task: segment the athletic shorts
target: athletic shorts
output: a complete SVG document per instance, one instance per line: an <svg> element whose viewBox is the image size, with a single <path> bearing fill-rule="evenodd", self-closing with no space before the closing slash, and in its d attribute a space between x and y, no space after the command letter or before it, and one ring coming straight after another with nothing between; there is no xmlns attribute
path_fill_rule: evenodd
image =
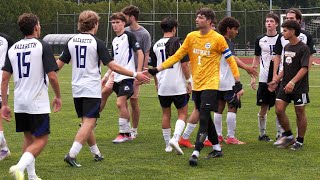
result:
<svg viewBox="0 0 320 180"><path fill-rule="evenodd" d="M50 121L49 114L37 114L19 113L15 113L16 128L16 132L31 132L33 136L37 137L45 135L50 134Z"/></svg>
<svg viewBox="0 0 320 180"><path fill-rule="evenodd" d="M100 108L101 98L90 98L82 97L80 98L74 98L74 103L78 118L86 117L89 118L98 118L100 117L100 113L99 112Z"/></svg>
<svg viewBox="0 0 320 180"><path fill-rule="evenodd" d="M192 98L195 104L195 108L198 110L200 110L200 108L210 108L211 111L217 112L218 110L218 91L216 90L205 90L201 91L192 91Z"/></svg>
<svg viewBox="0 0 320 180"><path fill-rule="evenodd" d="M134 79L125 79L119 82L114 82L113 89L114 92L116 93L118 97L123 96L127 96L127 99L129 99L133 94L134 93L133 86Z"/></svg>
<svg viewBox="0 0 320 180"><path fill-rule="evenodd" d="M166 96L162 96L158 95L158 96L160 103L161 107L163 108L167 108L171 107L171 104L174 103L175 107L178 109L182 108L186 106L189 100L189 94L181 94L183 95Z"/></svg>
<svg viewBox="0 0 320 180"><path fill-rule="evenodd" d="M218 91L218 95L216 96L218 96L218 100L220 100L228 102L232 99L235 94L233 90L228 90L230 91Z"/></svg>
<svg viewBox="0 0 320 180"><path fill-rule="evenodd" d="M268 86L267 83L265 83L259 82L259 85L257 93L257 100L256 104L259 106L261 106L263 104L269 105L269 108L274 106L275 104L276 93L275 92L271 92L268 90Z"/></svg>
<svg viewBox="0 0 320 180"><path fill-rule="evenodd" d="M295 106L302 106L306 104L310 103L310 102L309 98L308 93L296 94L286 94L283 89L281 91L279 88L279 92L277 94L277 100L282 100L288 103L292 103L290 102L293 101Z"/></svg>

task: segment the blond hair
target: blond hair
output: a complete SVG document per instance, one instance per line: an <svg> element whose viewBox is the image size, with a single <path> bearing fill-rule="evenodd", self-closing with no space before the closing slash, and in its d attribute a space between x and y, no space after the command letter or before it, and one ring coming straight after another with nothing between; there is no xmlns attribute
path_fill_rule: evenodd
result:
<svg viewBox="0 0 320 180"><path fill-rule="evenodd" d="M81 32L86 32L92 30L98 23L100 18L96 12L90 10L86 10L81 13L80 12L78 23L78 30Z"/></svg>

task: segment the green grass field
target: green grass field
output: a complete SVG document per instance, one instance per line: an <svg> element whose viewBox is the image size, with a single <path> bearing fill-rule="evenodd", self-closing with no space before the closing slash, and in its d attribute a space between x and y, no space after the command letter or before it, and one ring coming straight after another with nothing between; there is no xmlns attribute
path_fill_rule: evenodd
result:
<svg viewBox="0 0 320 180"><path fill-rule="evenodd" d="M112 144L111 141L116 137L118 130L118 114L115 104L115 95L110 98L105 109L101 114L96 131L98 145L105 158L103 162L95 162L86 144L76 159L83 166L79 168L72 168L63 161L64 155L69 151L78 127L79 122L74 109L71 88L71 68L69 64L59 73L59 77L62 94L63 106L60 112L51 114L51 132L48 144L36 161L36 172L43 179L66 179L70 180L81 179L210 179L318 179L320 175L319 166L320 162L319 129L319 108L320 100L319 79L320 67L312 67L310 75L310 96L311 102L307 107L308 127L303 150L295 152L289 149L275 149L270 142L257 142L258 132L257 115L259 107L255 105L255 92L249 86L249 76L242 71L242 83L244 84L245 94L242 99L242 108L238 111L237 122L237 130L236 134L239 139L248 143L244 145L223 145L224 158L205 160L204 156L212 150L207 147L203 149L200 156L199 167L189 167L188 160L193 150L183 148L185 155L179 156L174 153L166 153L161 128L161 111L156 92L153 84L143 85L140 94L141 117L138 138L133 141L122 144ZM17 163L21 155L23 133L15 133L15 123L13 118L10 123L4 122L5 134L12 154L10 158L0 162L0 179L12 179L8 173L8 168ZM276 134L274 108L268 113L267 132L273 139ZM295 116L292 105L289 105L287 112L295 134ZM177 115L175 110L173 110L171 126L173 130ZM13 98L12 85L11 83L10 102L12 110ZM225 113L224 115L223 131L226 136ZM192 112L193 105L190 101L189 112ZM193 133L190 140L195 141L195 133Z"/></svg>

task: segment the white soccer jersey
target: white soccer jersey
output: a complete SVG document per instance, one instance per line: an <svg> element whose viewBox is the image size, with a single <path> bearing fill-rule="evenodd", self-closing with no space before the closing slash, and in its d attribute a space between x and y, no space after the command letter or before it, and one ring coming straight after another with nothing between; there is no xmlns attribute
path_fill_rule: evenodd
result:
<svg viewBox="0 0 320 180"><path fill-rule="evenodd" d="M115 37L112 42L113 52L113 57L115 62L125 68L129 70L134 72L136 71L134 59L134 53L141 48L139 44L136 40L135 36L131 33L127 31L125 31L122 35ZM126 76L118 73L115 73L114 80L114 82L119 82L125 79L133 79L133 77Z"/></svg>
<svg viewBox="0 0 320 180"><path fill-rule="evenodd" d="M14 113L43 114L50 113L50 103L48 93L48 78L46 74L52 71L57 71L58 69L55 59L48 44L40 40L33 38L29 39L22 39L16 43L9 49L5 64L2 70L7 72L12 73L14 82Z"/></svg>
<svg viewBox="0 0 320 180"><path fill-rule="evenodd" d="M6 57L8 50L13 44L13 39L8 36L4 34L0 33L0 67L1 69L4 65ZM0 84L2 80L2 70L0 70ZM0 96L0 98L0 103L2 100ZM9 87L8 89L8 95L9 93ZM1 93L1 88L0 90L0 95Z"/></svg>
<svg viewBox="0 0 320 180"><path fill-rule="evenodd" d="M227 91L231 90L235 83L235 80L229 65L226 60L224 56L222 56L220 60L220 78L219 91ZM234 44L232 41L225 38L228 45L230 49L234 56Z"/></svg>
<svg viewBox="0 0 320 180"><path fill-rule="evenodd" d="M72 92L74 98L86 97L91 98L101 98L101 82L100 59L104 65L108 64L112 60L110 56L106 47L103 42L91 34L80 33L69 40L60 58L59 59L64 62L68 64L71 60L72 66Z"/></svg>
<svg viewBox="0 0 320 180"><path fill-rule="evenodd" d="M183 59L182 61L177 63L173 65L173 67L166 69L160 72L156 75L158 82L158 95L163 96L169 96L186 94L187 90L185 80L186 82L185 77L182 71L181 62L185 62L189 60L187 59ZM158 66L162 64L166 59L166 53L165 44L168 42L169 38L161 38L161 39L157 41L154 45L152 50L156 57L156 60L152 58L153 64L154 67Z"/></svg>
<svg viewBox="0 0 320 180"><path fill-rule="evenodd" d="M255 56L260 56L260 67L259 82L262 82L267 83L268 81L268 77L270 69L270 63L273 58L275 54L275 52L274 51L276 42L279 36L279 34L272 36L262 35L257 37L255 44ZM273 68L272 71L273 73Z"/></svg>

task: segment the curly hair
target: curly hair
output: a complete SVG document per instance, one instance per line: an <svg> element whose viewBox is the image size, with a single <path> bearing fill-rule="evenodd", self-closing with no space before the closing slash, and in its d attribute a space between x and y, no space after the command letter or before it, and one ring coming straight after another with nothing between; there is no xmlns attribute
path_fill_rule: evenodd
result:
<svg viewBox="0 0 320 180"><path fill-rule="evenodd" d="M39 18L35 15L31 13L24 13L18 17L18 23L20 30L24 36L27 36L33 34L34 30L34 28L39 22Z"/></svg>
<svg viewBox="0 0 320 180"><path fill-rule="evenodd" d="M282 28L286 28L290 30L295 30L295 36L296 36L298 37L301 31L301 29L300 25L297 21L293 20L288 20L284 22L281 26Z"/></svg>
<svg viewBox="0 0 320 180"><path fill-rule="evenodd" d="M218 31L223 35L225 35L227 32L227 28L237 28L237 30L240 26L240 24L238 20L233 17L224 17L219 23L218 27Z"/></svg>

